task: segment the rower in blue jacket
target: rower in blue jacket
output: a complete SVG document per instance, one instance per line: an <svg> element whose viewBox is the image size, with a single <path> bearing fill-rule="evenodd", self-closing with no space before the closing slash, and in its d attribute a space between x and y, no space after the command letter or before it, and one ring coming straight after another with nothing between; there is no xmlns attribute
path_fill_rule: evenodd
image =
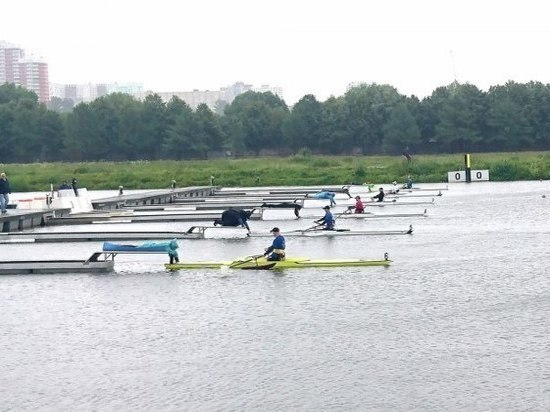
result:
<svg viewBox="0 0 550 412"><path fill-rule="evenodd" d="M280 234L280 230L278 227L274 227L271 231L274 237L273 243L270 247L265 250L264 256L266 256L268 261L277 261L284 260L285 256L285 249L286 245L285 242L285 238Z"/></svg>
<svg viewBox="0 0 550 412"><path fill-rule="evenodd" d="M330 210L330 206L326 206L322 208L325 210L325 214L321 219L314 221L320 225L324 225L323 230L334 230L335 221L333 216Z"/></svg>

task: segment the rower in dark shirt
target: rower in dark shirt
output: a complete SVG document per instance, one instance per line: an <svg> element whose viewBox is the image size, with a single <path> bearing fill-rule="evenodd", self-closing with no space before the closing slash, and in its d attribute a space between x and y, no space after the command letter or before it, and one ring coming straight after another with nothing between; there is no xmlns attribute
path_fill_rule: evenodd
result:
<svg viewBox="0 0 550 412"><path fill-rule="evenodd" d="M379 193L371 198L373 200L375 200L375 198L377 202L382 202L384 198L385 194L384 193L383 188L379 188Z"/></svg>

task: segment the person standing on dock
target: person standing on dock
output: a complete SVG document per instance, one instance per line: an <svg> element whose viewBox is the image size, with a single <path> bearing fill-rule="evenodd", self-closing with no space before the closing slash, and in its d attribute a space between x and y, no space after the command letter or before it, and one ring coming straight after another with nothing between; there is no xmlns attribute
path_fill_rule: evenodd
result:
<svg viewBox="0 0 550 412"><path fill-rule="evenodd" d="M179 263L179 256L177 250L179 246L176 239L174 239L169 242L168 247L168 253L170 260L170 264Z"/></svg>
<svg viewBox="0 0 550 412"><path fill-rule="evenodd" d="M320 225L324 225L323 230L334 230L335 221L333 216L330 210L330 206L327 206L323 207L324 211L325 211L325 215L320 219L314 222Z"/></svg>
<svg viewBox="0 0 550 412"><path fill-rule="evenodd" d="M385 194L383 188L379 188L379 193L371 198L373 200L377 199L375 200L378 202L383 202L383 201Z"/></svg>
<svg viewBox="0 0 550 412"><path fill-rule="evenodd" d="M73 178L71 182L71 187L73 190L76 197L80 196L78 194L77 182L76 178Z"/></svg>
<svg viewBox="0 0 550 412"><path fill-rule="evenodd" d="M2 215L7 213L7 208L9 201L9 194L11 194L11 191L8 179L7 178L5 173L1 173L0 176L0 207Z"/></svg>
<svg viewBox="0 0 550 412"><path fill-rule="evenodd" d="M280 230L278 227L274 227L271 231L274 237L272 245L266 249L264 255L268 261L279 261L284 260L285 256L285 251L286 245L285 238L280 234Z"/></svg>

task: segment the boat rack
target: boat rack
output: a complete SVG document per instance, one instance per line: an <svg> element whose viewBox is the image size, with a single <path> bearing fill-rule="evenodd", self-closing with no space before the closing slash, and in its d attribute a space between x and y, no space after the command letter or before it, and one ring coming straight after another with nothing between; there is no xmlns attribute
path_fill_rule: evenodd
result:
<svg viewBox="0 0 550 412"><path fill-rule="evenodd" d="M113 260L118 255L149 255L160 254L165 255L168 253L165 251L103 251L99 252L94 252L86 262L95 261L92 259L98 259L100 255L104 255L104 260Z"/></svg>

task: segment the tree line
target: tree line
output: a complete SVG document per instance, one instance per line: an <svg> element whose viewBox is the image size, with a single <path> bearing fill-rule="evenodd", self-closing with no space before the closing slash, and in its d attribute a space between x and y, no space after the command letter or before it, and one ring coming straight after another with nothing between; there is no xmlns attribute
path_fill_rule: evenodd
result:
<svg viewBox="0 0 550 412"><path fill-rule="evenodd" d="M521 83L510 82L492 87L485 93L474 85L455 83L437 88L431 95L421 100L414 96L405 96L389 85L363 84L349 89L344 95L319 101L312 95L306 95L291 108L279 97L270 93L248 92L240 95L218 115L203 103L194 110L177 96L165 104L158 95L149 95L142 102L128 95L118 93L105 96L88 103L80 103L70 110L58 109L65 107L57 102L57 111L40 104L34 93L10 84L0 85L0 163L46 161L71 161L161 159L201 159L216 155L287 154L305 150L323 154L401 154L406 147L412 153L437 153L535 150L550 150L550 85L537 82Z"/></svg>

